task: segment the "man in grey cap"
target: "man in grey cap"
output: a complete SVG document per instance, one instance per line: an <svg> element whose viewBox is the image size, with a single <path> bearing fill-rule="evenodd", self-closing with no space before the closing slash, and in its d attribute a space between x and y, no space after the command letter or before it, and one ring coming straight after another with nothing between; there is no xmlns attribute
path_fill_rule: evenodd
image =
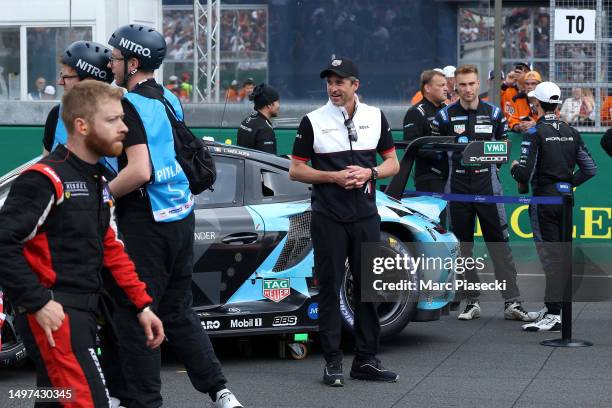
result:
<svg viewBox="0 0 612 408"><path fill-rule="evenodd" d="M311 204L312 209L311 236L314 252L314 264L320 284L319 301L319 333L326 363L323 380L326 385L342 386L344 382L340 344L342 321L339 300L339 294L347 259L352 273L353 283L355 354L350 373L351 378L375 381L396 382L398 374L384 368L376 357L380 335L380 327L376 304L362 301L361 280L371 278L362 274L367 270L367 263L361 260L363 244L380 242L380 219L376 204L376 179L394 176L400 169L390 128L384 115L379 109L360 102L356 94L359 87L359 74L356 65L347 58L335 58L319 75L325 79L329 99L326 105L306 115L301 121L294 144L289 175L292 179L313 185ZM377 166L377 154L383 157L383 162Z"/></svg>
<svg viewBox="0 0 612 408"><path fill-rule="evenodd" d="M254 102L254 112L245 118L240 125L237 135L237 145L263 151L273 154L277 154L277 146L275 133L270 119L274 117L278 116L280 105L278 92L270 86L263 83L254 88L254 89L248 98Z"/></svg>

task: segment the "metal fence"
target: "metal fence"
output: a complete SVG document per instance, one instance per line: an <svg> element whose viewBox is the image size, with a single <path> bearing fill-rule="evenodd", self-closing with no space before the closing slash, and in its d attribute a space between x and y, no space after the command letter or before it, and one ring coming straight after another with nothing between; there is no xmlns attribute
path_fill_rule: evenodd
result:
<svg viewBox="0 0 612 408"><path fill-rule="evenodd" d="M612 0L550 0L551 31L549 79L558 84L562 91L563 104L561 113L562 119L576 126L582 131L603 131L608 127L612 126L612 84L609 79L612 68L612 57L611 16ZM595 10L595 34L594 41L572 41L555 39L555 26L564 22L555 20L555 11L564 9L575 10Z"/></svg>

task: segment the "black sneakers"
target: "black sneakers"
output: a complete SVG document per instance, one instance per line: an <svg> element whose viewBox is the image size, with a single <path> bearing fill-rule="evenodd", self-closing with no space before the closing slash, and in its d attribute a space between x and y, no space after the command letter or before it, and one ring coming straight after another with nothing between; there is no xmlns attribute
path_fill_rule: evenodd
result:
<svg viewBox="0 0 612 408"><path fill-rule="evenodd" d="M399 379L399 375L389 370L384 368L379 360L375 358L365 360L353 360L353 361L350 373L350 377L354 379L373 381L390 382L395 382Z"/></svg>
<svg viewBox="0 0 612 408"><path fill-rule="evenodd" d="M324 384L334 387L340 387L344 385L344 378L342 366L342 362L328 362L324 370L323 380Z"/></svg>

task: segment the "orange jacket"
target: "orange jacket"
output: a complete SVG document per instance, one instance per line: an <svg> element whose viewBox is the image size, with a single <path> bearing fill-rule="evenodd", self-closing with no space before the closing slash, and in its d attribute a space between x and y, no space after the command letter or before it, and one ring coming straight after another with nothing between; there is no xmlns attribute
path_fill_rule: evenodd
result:
<svg viewBox="0 0 612 408"><path fill-rule="evenodd" d="M601 118L601 122L602 126L608 126L612 125L612 96L607 96L604 101L600 110Z"/></svg>
<svg viewBox="0 0 612 408"><path fill-rule="evenodd" d="M538 118L537 114L533 112L529 103L527 96L525 95L519 96L518 94L510 100L509 110L508 125L509 129L512 130L516 124L520 123L524 118L528 118L531 120L536 121Z"/></svg>
<svg viewBox="0 0 612 408"><path fill-rule="evenodd" d="M238 100L238 91L232 88L228 88L226 94L226 98L227 102L237 102Z"/></svg>
<svg viewBox="0 0 612 408"><path fill-rule="evenodd" d="M515 86L502 85L501 90L501 95L500 104L505 115L507 120L509 120L513 110L512 105L512 98L519 93Z"/></svg>

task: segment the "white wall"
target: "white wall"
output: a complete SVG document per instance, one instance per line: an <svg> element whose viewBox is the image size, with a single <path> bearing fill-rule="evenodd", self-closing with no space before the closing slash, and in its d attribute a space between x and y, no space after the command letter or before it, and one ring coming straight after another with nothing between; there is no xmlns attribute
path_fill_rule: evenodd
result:
<svg viewBox="0 0 612 408"><path fill-rule="evenodd" d="M53 27L86 26L92 27L92 40L106 45L109 38L116 28L131 23L149 26L162 32L162 0L6 0L0 0L0 26L20 27L20 93L22 100L26 99L28 90L27 67L27 45L25 35L27 27ZM158 72L156 76L162 78L162 72Z"/></svg>
<svg viewBox="0 0 612 408"><path fill-rule="evenodd" d="M105 44L115 28L126 24L133 23L151 26L161 31L162 21L161 0L104 0L98 1L82 0L0 0L0 26L4 25L17 26L25 25L32 26L69 26L70 16L72 20L72 25L90 25L94 27L92 40Z"/></svg>

